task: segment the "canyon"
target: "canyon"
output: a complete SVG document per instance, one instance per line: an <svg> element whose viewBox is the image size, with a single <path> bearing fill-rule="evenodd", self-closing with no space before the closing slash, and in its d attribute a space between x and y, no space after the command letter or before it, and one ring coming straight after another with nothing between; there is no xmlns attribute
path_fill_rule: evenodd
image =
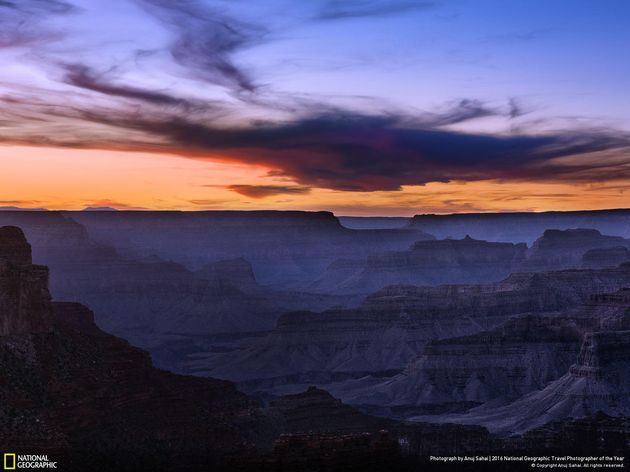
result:
<svg viewBox="0 0 630 472"><path fill-rule="evenodd" d="M415 220L352 220L350 229L330 213L224 212L16 212L0 212L0 345L8 383L2 387L4 438L24 437L23 449L33 447L57 454L78 467L90 466L90 457L75 452L89 447L106 457L115 451L132 461L125 445L137 440L140 431L154 431L156 447L140 440L138 461L146 461L160 449L159 464L171 464L176 451L190 451L192 469L202 462L259 470L263 463L307 468L319 460L309 447L327 450L325 461L413 461L432 451L476 451L562 450L566 444L589 441L575 431L595 431L613 445L628 434L628 352L630 324L630 242L622 212L562 215L551 221L549 215L531 216L532 225L554 225L512 240L485 216L474 219L466 232L447 239L440 231L459 227L461 214L413 229ZM148 416L153 409L177 426L179 434ZM194 448L193 435L218 445L202 453ZM114 405L120 406L120 415L104 414ZM200 424L196 417L216 424L211 428Z"/></svg>

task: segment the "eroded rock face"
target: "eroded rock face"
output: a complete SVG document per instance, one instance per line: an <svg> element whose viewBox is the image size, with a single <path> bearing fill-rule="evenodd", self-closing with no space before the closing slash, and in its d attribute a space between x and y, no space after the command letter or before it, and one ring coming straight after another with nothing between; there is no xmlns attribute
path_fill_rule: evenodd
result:
<svg viewBox="0 0 630 472"><path fill-rule="evenodd" d="M420 354L428 341L475 334L499 326L511 316L519 314L553 312L574 308L588 301L591 294L617 291L621 287L630 285L630 265L611 269L558 271L538 274L515 274L496 284L428 287L396 286L386 288L368 297L357 310L331 310L320 313L304 312L289 313L280 317L277 326L270 334L235 352L198 354L187 365L196 372L237 381L248 391L262 390L280 392L282 388L295 384L301 388L306 384L326 385L334 382L371 375L378 377L404 369L408 362Z"/></svg>
<svg viewBox="0 0 630 472"><path fill-rule="evenodd" d="M616 292L596 294L591 296L588 302L575 311L571 316L579 322L581 321L581 327L583 332L613 331L621 331L630 330L630 288L623 288Z"/></svg>
<svg viewBox="0 0 630 472"><path fill-rule="evenodd" d="M592 331L630 330L630 290L623 289L613 293L591 295L588 302L578 308L561 313L530 314L514 317L497 328L468 336L429 341L418 357L410 362L403 373L385 381L365 380L334 389L334 394L352 404L380 406L392 415L407 416L412 412L427 413L469 408L489 401L498 402L513 401L525 394L545 387L548 383L563 376L575 361L584 335Z"/></svg>
<svg viewBox="0 0 630 472"><path fill-rule="evenodd" d="M352 256L359 257L367 253L406 248L415 241L434 238L419 230L410 228L355 230L343 227L331 212L269 211L239 212L234 211L202 212L70 212L66 214L85 226L94 240L118 248L123 255L134 258L154 254L162 258L175 261L195 271L210 262L242 257L251 263L257 278L262 284L286 284L313 280L322 273L329 264L342 257Z"/></svg>
<svg viewBox="0 0 630 472"><path fill-rule="evenodd" d="M257 401L237 391L232 383L215 379L181 376L154 369L148 354L120 339L102 332L94 323L94 315L83 305L76 303L50 303L47 293L39 293L52 313L52 330L45 332L23 332L0 336L0 365L2 372L0 387L0 445L3 449L28 454L47 454L65 470L214 470L258 470L265 464L283 465L295 451L295 438L281 437L270 454L261 456L259 448L270 447L281 432L296 434L311 434L309 430L331 431L322 441L333 446L336 454L327 463L340 465L351 459L351 464L369 464L377 457L398 457L398 441L384 432L366 442L372 432L386 426L399 427L389 420L369 417L343 404L324 391L311 389L301 394L276 400L266 411ZM15 253L6 251L9 268L29 269L28 258L20 257L21 247L18 243ZM301 454L300 464L308 468L321 463L321 457ZM10 235L18 237L22 234L12 229L0 232L2 236ZM19 273L6 273L6 280L14 282ZM382 450L383 454L374 454L374 447ZM5 286L0 284L0 294L4 294Z"/></svg>
<svg viewBox="0 0 630 472"><path fill-rule="evenodd" d="M581 267L589 268L598 267L613 267L623 263L627 263L630 262L630 250L626 247L611 247L613 248L599 249L592 249L588 251L582 256Z"/></svg>
<svg viewBox="0 0 630 472"><path fill-rule="evenodd" d="M68 250L82 251L86 247L95 244L90 242L86 229L81 225L58 212L48 211L24 211L6 212L0 211L0 226L9 225L21 228L33 248L33 258L36 263L43 264L49 264L57 258L67 257Z"/></svg>
<svg viewBox="0 0 630 472"><path fill-rule="evenodd" d="M323 278L309 287L309 289L347 293L367 293L389 285L409 284L414 285L432 285L466 283L482 283L498 281L506 277L520 265L524 259L527 248L525 244L497 243L475 240L468 236L460 240L440 240L418 241L407 251L377 253L369 255L365 261L354 261L354 266L348 260L340 260L330 266Z"/></svg>
<svg viewBox="0 0 630 472"><path fill-rule="evenodd" d="M268 281L277 276L284 281L311 276L341 254L361 254L380 248L405 247L419 238L430 237L414 230L351 230L343 227L332 214L324 212L69 212L0 212L0 223L20 225L33 243L35 262L51 266L50 291L55 298L86 303L95 311L98 325L143 347L152 347L164 333L206 335L234 332L238 333L272 329L280 312L299 309L323 310L331 307L355 304L358 300L320 294L311 295L284 285L276 289L260 287L256 274ZM76 218L88 225L89 231Z"/></svg>
<svg viewBox="0 0 630 472"><path fill-rule="evenodd" d="M27 267L32 264L31 247L20 228L11 226L0 227L0 260L17 267Z"/></svg>
<svg viewBox="0 0 630 472"><path fill-rule="evenodd" d="M81 266L69 268L67 274L75 274L55 283L55 295L63 299L81 301L90 305L96 312L99 325L109 331L133 340L136 332L153 333L158 334L168 332L184 334L199 333L234 332L269 328L275 321L278 311L253 278L251 267L245 260L227 261L210 264L197 272L192 272L178 264L157 258L149 258L139 261L118 257L100 261L90 271Z"/></svg>
<svg viewBox="0 0 630 472"><path fill-rule="evenodd" d="M593 415L600 411L612 416L621 417L630 417L630 331L607 331L586 334L576 363L570 367L569 372L543 389L526 395L514 402L502 407L496 408L485 406L475 408L465 415L445 415L441 417L417 417L418 420L441 421L483 425L493 432L503 435L519 434L547 423L572 417L577 418Z"/></svg>
<svg viewBox="0 0 630 472"><path fill-rule="evenodd" d="M31 265L29 248L21 231L16 228L1 228L0 233L0 314L3 323L0 338L0 447L20 453L48 453L66 470L152 470L162 470L180 467L179 461L184 457L189 468L205 468L221 462L226 455L240 453L249 450L248 443L272 441L276 434L257 401L237 391L234 385L224 381L181 376L154 369L148 353L130 346L127 342L103 332L93 323L93 313L78 303L51 303L47 288L46 268Z"/></svg>
<svg viewBox="0 0 630 472"><path fill-rule="evenodd" d="M0 336L34 332L46 332L52 330L52 321L50 299L48 291L48 271L46 267L32 265L31 248L20 229L16 227L0 227Z"/></svg>
<svg viewBox="0 0 630 472"><path fill-rule="evenodd" d="M9 318L11 307L35 321L42 306L51 317L50 329L22 328L0 335L0 447L20 453L48 454L67 470L222 470L257 470L297 466L309 470L322 465L346 470L348 465L384 470L420 454L446 454L514 450L515 445L545 449L553 439L553 451L566 431L593 431L597 434L583 443L601 450L609 432L627 434L628 427L615 420L600 418L578 427L550 425L547 431L522 443L497 441L483 427L459 425L403 424L362 414L317 388L275 400L267 410L227 381L176 375L153 368L147 353L101 331L93 322L94 315L79 303L51 303L40 268L31 264L22 233L12 228L0 230L0 275L0 315ZM480 326L483 319L500 318L506 309L530 306L528 290L549 286L551 291L533 303L543 311L548 305L581 299L596 287L611 289L623 279L627 266L609 270L557 272L543 279L526 274L507 279L502 284L434 288L396 287L374 295L358 310L337 310L324 315L298 313L281 318L277 328L292 335L303 325L316 346L321 326L349 330L370 320L375 327L367 339L360 335L354 349L368 350L373 346L362 341L383 338L383 323L392 323L396 329L414 331L417 318L438 333L452 331L450 325L468 312L471 325ZM561 403L548 410L555 415L566 410L580 412L609 406L611 414L617 412L627 397L628 330L620 333L597 333L586 339L577 365L570 370L569 394L553 392L542 399ZM623 329L627 324L628 313L621 308L630 298L626 291L598 296L579 312L583 319L598 319L598 328ZM546 331L544 322L525 321L492 334L509 346L511 342L553 341L566 335L565 329ZM245 262L238 260L202 270L204 280L246 286L253 280ZM309 354L322 352L330 359L337 347L326 340ZM272 453L262 455L253 447L271 446L281 432L289 433L277 439ZM392 348L400 333L393 333L380 355ZM556 297L553 291L574 288L568 297ZM527 428L541 420L522 419ZM347 361L352 367L354 351L349 349ZM491 295L506 292L493 304ZM303 345L307 345L308 336L302 336ZM392 430L373 432L384 427Z"/></svg>
<svg viewBox="0 0 630 472"><path fill-rule="evenodd" d="M546 230L542 236L536 240L527 253L527 259L522 267L538 270L549 270L558 268L575 267L582 265L583 257L587 252L595 250L614 250L618 251L623 248L630 248L630 239L614 236L607 236L594 229L569 229L567 230ZM604 254L591 252L586 259L593 265ZM602 266L615 266L625 262L623 258L619 258L615 263ZM608 258L614 254L608 253Z"/></svg>
<svg viewBox="0 0 630 472"><path fill-rule="evenodd" d="M255 433L268 427L256 401L236 391L233 384L216 380L179 376L154 369L147 353L101 331L90 321L91 313L83 306L76 304L54 304L56 322L54 331L46 333L29 333L0 338L0 361L2 365L3 383L0 387L0 446L25 453L48 452L67 470L105 470L109 467L125 468L134 463L144 471L146 466L159 469L178 467L178 460L183 456L190 465L212 465L225 455L245 450L247 441L261 440Z"/></svg>
<svg viewBox="0 0 630 472"><path fill-rule="evenodd" d="M324 391L312 386L304 391L279 398L271 402L269 409L281 418L285 433L276 440L272 453L256 459L251 464L253 470L269 469L273 465L272 470L360 470L369 471L426 469L427 454L442 455L488 452L499 447L499 443L483 428L474 426L417 424L405 424L393 420L366 415L343 403Z"/></svg>
<svg viewBox="0 0 630 472"><path fill-rule="evenodd" d="M376 432L383 429L390 429L395 425L395 421L383 418L374 417L363 414L334 397L326 391L312 386L302 392L284 396L270 402L270 410L283 418L284 422L284 431L289 433L322 432L348 433L353 432Z"/></svg>
<svg viewBox="0 0 630 472"><path fill-rule="evenodd" d="M555 315L525 315L508 321L500 327L473 335L429 341L419 356L410 362L403 373L380 383L363 387L359 383L354 389L348 385L344 391L336 393L346 401L353 404L386 406L390 412L404 415L466 409L493 400L514 400L529 392L543 387L549 382L562 376L574 361L579 349L580 331L573 319Z"/></svg>

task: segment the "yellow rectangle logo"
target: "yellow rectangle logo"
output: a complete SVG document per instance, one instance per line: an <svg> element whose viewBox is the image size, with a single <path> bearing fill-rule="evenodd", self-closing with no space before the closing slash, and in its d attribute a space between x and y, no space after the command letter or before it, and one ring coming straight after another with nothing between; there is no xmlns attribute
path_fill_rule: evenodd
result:
<svg viewBox="0 0 630 472"><path fill-rule="evenodd" d="M16 454L14 453L5 453L4 456L4 469L7 470L15 470L16 468Z"/></svg>

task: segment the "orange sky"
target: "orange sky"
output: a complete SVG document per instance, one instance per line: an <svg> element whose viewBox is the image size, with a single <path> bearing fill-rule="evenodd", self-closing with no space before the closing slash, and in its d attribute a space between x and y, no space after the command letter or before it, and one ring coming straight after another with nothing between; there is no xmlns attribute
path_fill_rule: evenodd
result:
<svg viewBox="0 0 630 472"><path fill-rule="evenodd" d="M52 209L80 209L91 205L133 208L196 210L213 209L277 209L330 210L339 215L410 215L427 212L440 213L486 211L530 211L596 209L628 207L629 180L599 184L527 183L489 181L469 182L433 183L422 186L405 186L402 191L350 192L316 189L304 194L279 195L253 199L228 189L229 185L295 185L285 179L266 176L268 169L239 164L194 160L170 155L53 148L36 148L13 146L0 146L0 206L41 207Z"/></svg>
<svg viewBox="0 0 630 472"><path fill-rule="evenodd" d="M570 210L630 207L630 108L626 106L628 61L622 61L630 36L625 2L598 8L586 4L569 9L554 2L464 2L356 1L287 2L165 1L0 1L0 207L67 209L104 206L126 209L212 210L225 209L331 210L339 215L407 215L431 213Z"/></svg>

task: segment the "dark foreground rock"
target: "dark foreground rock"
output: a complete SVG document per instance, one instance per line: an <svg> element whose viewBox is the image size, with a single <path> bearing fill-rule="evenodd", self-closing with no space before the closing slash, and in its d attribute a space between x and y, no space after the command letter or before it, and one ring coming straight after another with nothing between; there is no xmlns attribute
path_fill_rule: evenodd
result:
<svg viewBox="0 0 630 472"><path fill-rule="evenodd" d="M20 229L11 227L0 229L0 318L3 328L0 338L0 363L2 374L0 385L0 449L24 454L47 453L67 470L145 470L149 467L159 470L177 470L183 457L189 466L221 465L227 456L249 450L255 442L260 445L272 440L275 434L271 423L255 400L237 391L233 384L218 380L179 376L153 368L148 354L96 328L91 311L76 303L51 303L47 288L46 269L30 264L30 249Z"/></svg>

